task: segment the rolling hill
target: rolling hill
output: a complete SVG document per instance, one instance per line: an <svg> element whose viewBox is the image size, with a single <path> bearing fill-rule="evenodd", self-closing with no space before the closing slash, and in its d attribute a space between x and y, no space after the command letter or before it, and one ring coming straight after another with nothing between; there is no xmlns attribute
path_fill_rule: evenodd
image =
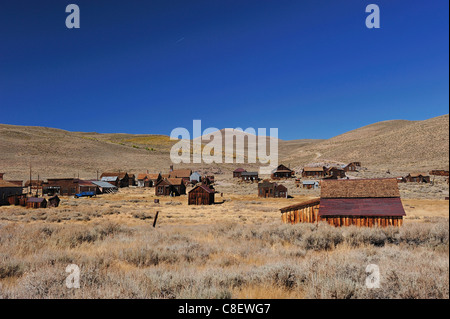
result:
<svg viewBox="0 0 450 319"><path fill-rule="evenodd" d="M7 173L4 179L28 179L30 162L34 171L33 179L39 171L40 176L46 178L79 176L83 178L95 178L97 171L119 170L137 173L147 170L167 172L170 162L169 150L175 142L170 140L168 136L157 135L108 134L72 132L52 128L6 125L0 124L0 171ZM279 161L298 168L309 163L361 161L363 165L382 169L391 168L400 171L439 169L449 169L449 115L444 116L422 121L412 121L396 120L377 123L360 128L326 140L307 140L279 141ZM213 169L229 171L240 164L214 164ZM196 169L209 168L206 164L187 165L183 163L182 167L190 166ZM250 164L245 167L256 167L260 165Z"/></svg>

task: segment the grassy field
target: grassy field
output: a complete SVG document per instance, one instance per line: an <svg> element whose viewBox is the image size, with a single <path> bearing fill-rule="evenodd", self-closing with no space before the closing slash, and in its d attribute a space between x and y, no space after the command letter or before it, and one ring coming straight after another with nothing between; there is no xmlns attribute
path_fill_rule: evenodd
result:
<svg viewBox="0 0 450 319"><path fill-rule="evenodd" d="M407 199L403 200L407 215L403 228L378 229L336 228L323 224L282 225L279 208L318 195L301 190L291 199L261 199L254 195L255 184L236 185L228 179L219 181L217 188L225 197L216 196L216 205L208 207L188 206L186 196L174 198L160 198L160 204L154 204L154 189L122 189L119 193L90 199L63 198L59 208L31 210L15 207L0 207L0 298L449 298L449 201L433 199ZM81 272L81 289L69 289L65 286L66 268L69 264L79 265ZM381 287L377 289L365 288L366 268L371 263L380 267ZM157 210L159 214L156 228L151 227Z"/></svg>

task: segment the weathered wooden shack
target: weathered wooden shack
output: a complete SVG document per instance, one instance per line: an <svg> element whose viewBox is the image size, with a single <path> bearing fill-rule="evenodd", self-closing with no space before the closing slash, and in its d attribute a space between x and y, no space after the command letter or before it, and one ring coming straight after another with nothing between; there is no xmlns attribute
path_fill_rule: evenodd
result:
<svg viewBox="0 0 450 319"><path fill-rule="evenodd" d="M343 167L343 168L345 172L354 172L358 171L361 167L361 163L359 162L352 162Z"/></svg>
<svg viewBox="0 0 450 319"><path fill-rule="evenodd" d="M45 198L33 197L28 197L26 207L29 208L37 209L40 208L46 208L47 206L47 201Z"/></svg>
<svg viewBox="0 0 450 319"><path fill-rule="evenodd" d="M258 195L259 197L268 198L272 197L273 198L287 198L288 194L288 191L286 187L280 184L266 180L264 180L264 181L258 184Z"/></svg>
<svg viewBox="0 0 450 319"><path fill-rule="evenodd" d="M135 174L128 174L129 182L129 186L136 186L136 178Z"/></svg>
<svg viewBox="0 0 450 319"><path fill-rule="evenodd" d="M252 181L250 182L259 181L258 172L243 172L242 171L241 176L242 181Z"/></svg>
<svg viewBox="0 0 450 319"><path fill-rule="evenodd" d="M336 179L341 178L345 178L346 176L345 170L341 168L335 167L330 167L325 170L325 178L332 178Z"/></svg>
<svg viewBox="0 0 450 319"><path fill-rule="evenodd" d="M17 196L22 195L23 191L23 187L21 186L16 185L4 180L0 180L0 206L5 205L9 205L9 203L8 198L12 196L19 195Z"/></svg>
<svg viewBox="0 0 450 319"><path fill-rule="evenodd" d="M325 171L324 167L304 167L302 173L302 177L307 178L321 178L325 176Z"/></svg>
<svg viewBox="0 0 450 319"><path fill-rule="evenodd" d="M282 217L282 221L286 223L309 222L315 222L324 221L335 226L349 226L351 225L372 227L377 226L381 227L388 226L401 226L403 223L403 218L406 214L401 201L398 186L397 179L393 178L391 179L329 180L322 181L320 199L301 203L287 207L281 209ZM303 214L307 214L305 218L299 217Z"/></svg>
<svg viewBox="0 0 450 319"><path fill-rule="evenodd" d="M190 182L190 177L192 173L192 170L188 169L177 169L172 171L171 171L169 175L169 178L179 178L183 179L184 183L186 184Z"/></svg>
<svg viewBox="0 0 450 319"><path fill-rule="evenodd" d="M158 182L155 187L155 195L158 196L176 196L185 195L186 193L186 187L184 182L182 178L169 178L167 179L163 179Z"/></svg>
<svg viewBox="0 0 450 319"><path fill-rule="evenodd" d="M48 205L46 206L51 207L55 208L59 206L60 202L60 198L56 195L51 197L48 199Z"/></svg>
<svg viewBox="0 0 450 319"><path fill-rule="evenodd" d="M246 170L242 168L238 168L234 170L233 173L233 178L240 178L242 173L245 172L246 172Z"/></svg>
<svg viewBox="0 0 450 319"><path fill-rule="evenodd" d="M420 183L430 183L431 180L429 176L425 174L419 173L411 173L406 176L405 179L407 182Z"/></svg>
<svg viewBox="0 0 450 319"><path fill-rule="evenodd" d="M271 177L273 179L291 178L294 177L295 173L294 171L282 164L281 164L272 172Z"/></svg>
<svg viewBox="0 0 450 319"><path fill-rule="evenodd" d="M215 191L212 187L205 185L201 184L203 185L198 185L191 190L188 194L188 205L213 205L215 202Z"/></svg>
<svg viewBox="0 0 450 319"><path fill-rule="evenodd" d="M137 180L137 186L140 187L154 187L154 186L158 181L162 179L162 178L160 173L156 174L153 174L145 173L143 174L139 174Z"/></svg>

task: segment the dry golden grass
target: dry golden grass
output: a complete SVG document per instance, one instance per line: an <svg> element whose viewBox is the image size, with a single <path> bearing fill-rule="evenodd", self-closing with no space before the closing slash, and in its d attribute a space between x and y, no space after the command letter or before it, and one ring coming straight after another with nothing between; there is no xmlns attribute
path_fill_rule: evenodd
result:
<svg viewBox="0 0 450 319"><path fill-rule="evenodd" d="M154 189L122 188L119 193L84 199L63 198L60 208L29 210L17 207L0 207L0 297L7 298L449 298L448 201L404 199L408 216L403 228L359 229L353 227L338 229L322 224L318 227L308 224L282 225L279 208L310 197L298 195L293 199L262 199L250 194L225 193L223 199L219 195L215 206L187 206L187 196L172 198L160 197L160 204L154 204ZM371 262L380 266L382 277L382 288L376 291L365 288L365 268ZM73 290L65 287L65 267L73 262L81 267L81 288ZM240 192L240 187L251 193L257 185L243 184L235 191ZM156 228L151 227L156 210L160 212ZM221 181L228 190L234 182L226 179Z"/></svg>

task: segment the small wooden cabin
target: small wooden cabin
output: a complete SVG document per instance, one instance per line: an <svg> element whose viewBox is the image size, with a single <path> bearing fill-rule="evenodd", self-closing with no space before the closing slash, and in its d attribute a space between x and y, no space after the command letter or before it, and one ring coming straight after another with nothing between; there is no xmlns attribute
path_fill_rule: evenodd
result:
<svg viewBox="0 0 450 319"><path fill-rule="evenodd" d="M397 179L372 179L350 180L323 180L322 185L321 198L301 203L287 207L281 209L282 219L283 223L314 222L324 221L335 226L348 226L353 225L361 227L364 226L370 227L401 226L403 223L403 218L406 214L401 201L398 186Z"/></svg>
<svg viewBox="0 0 450 319"><path fill-rule="evenodd" d="M45 198L31 197L27 199L27 202L26 207L29 208L37 209L40 208L46 208L47 206L47 201Z"/></svg>
<svg viewBox="0 0 450 319"><path fill-rule="evenodd" d="M243 172L242 171L241 176L242 181L252 181L250 182L259 181L258 172Z"/></svg>
<svg viewBox="0 0 450 319"><path fill-rule="evenodd" d="M242 168L237 168L237 169L233 171L233 178L241 178L241 174L244 172L246 172L246 170Z"/></svg>
<svg viewBox="0 0 450 319"><path fill-rule="evenodd" d="M273 179L290 178L294 177L295 173L294 171L282 164L281 164L272 172L271 177Z"/></svg>
<svg viewBox="0 0 450 319"><path fill-rule="evenodd" d="M154 187L158 181L162 179L162 178L160 173L156 174L151 174L146 173L142 174L138 174L137 182L137 186L140 187Z"/></svg>
<svg viewBox="0 0 450 319"><path fill-rule="evenodd" d="M325 170L325 177L333 178L337 179L338 178L345 178L346 176L345 170L341 168L335 167L331 167Z"/></svg>
<svg viewBox="0 0 450 319"><path fill-rule="evenodd" d="M60 202L60 198L56 195L54 196L49 198L48 201L48 207L53 207L55 208L59 206Z"/></svg>
<svg viewBox="0 0 450 319"><path fill-rule="evenodd" d="M324 167L304 167L302 173L302 177L309 178L307 177L316 178L321 178L325 176L325 171Z"/></svg>
<svg viewBox="0 0 450 319"><path fill-rule="evenodd" d="M263 182L258 184L258 196L264 198L270 198L268 197L277 198L287 198L288 194L288 191L286 187L280 184L279 184L272 182L267 181L269 180L264 180Z"/></svg>
<svg viewBox="0 0 450 319"><path fill-rule="evenodd" d="M303 188L306 189L315 189L319 188L319 183L318 181L306 180L308 181L303 181L302 184Z"/></svg>
<svg viewBox="0 0 450 319"><path fill-rule="evenodd" d="M361 163L359 162L351 162L343 168L345 172L354 172L358 171L361 167Z"/></svg>
<svg viewBox="0 0 450 319"><path fill-rule="evenodd" d="M176 196L185 195L186 193L186 187L184 182L182 178L169 178L167 179L163 179L158 182L155 187L155 195L158 196Z"/></svg>
<svg viewBox="0 0 450 319"><path fill-rule="evenodd" d="M430 183L431 179L430 180L430 176L424 174L418 173L411 173L406 176L405 179L407 182L420 183Z"/></svg>
<svg viewBox="0 0 450 319"><path fill-rule="evenodd" d="M188 205L213 205L215 202L215 192L214 188L211 187L206 185L198 185L192 189L188 194Z"/></svg>

